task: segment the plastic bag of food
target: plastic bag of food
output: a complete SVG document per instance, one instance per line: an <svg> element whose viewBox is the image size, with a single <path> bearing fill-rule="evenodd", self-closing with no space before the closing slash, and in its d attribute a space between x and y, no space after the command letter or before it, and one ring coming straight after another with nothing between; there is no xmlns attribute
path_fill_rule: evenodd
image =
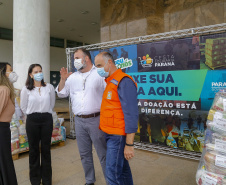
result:
<svg viewBox="0 0 226 185"><path fill-rule="evenodd" d="M218 153L214 151L210 151L212 152L206 152L204 156L204 161L206 170L210 172L216 173L221 175L225 175L226 173L226 156Z"/></svg>
<svg viewBox="0 0 226 185"><path fill-rule="evenodd" d="M61 126L64 121L64 118L58 118L58 119L60 123Z"/></svg>
<svg viewBox="0 0 226 185"><path fill-rule="evenodd" d="M226 135L226 120L219 119L216 121L207 121L207 126L211 131L216 132L222 135Z"/></svg>
<svg viewBox="0 0 226 185"><path fill-rule="evenodd" d="M9 128L11 129L11 140L17 140L18 139L19 141L19 132L17 127L13 127Z"/></svg>
<svg viewBox="0 0 226 185"><path fill-rule="evenodd" d="M13 117L10 123L10 127L19 127L20 125L20 124L19 120L18 120L14 118Z"/></svg>
<svg viewBox="0 0 226 185"><path fill-rule="evenodd" d="M196 175L196 180L197 184L202 185L210 184L213 185L221 185L226 184L226 92L220 90L216 95L211 108L208 115L207 128L208 128L205 132L204 147Z"/></svg>
<svg viewBox="0 0 226 185"><path fill-rule="evenodd" d="M19 150L20 152L24 151L28 151L29 149L29 143L27 142L23 143L20 143L19 146Z"/></svg>
<svg viewBox="0 0 226 185"><path fill-rule="evenodd" d="M59 142L63 140L63 136L61 135L59 136L53 136L51 139L51 143L53 144Z"/></svg>
<svg viewBox="0 0 226 185"><path fill-rule="evenodd" d="M62 126L61 125L61 130L62 140L65 141L66 141L66 128Z"/></svg>
<svg viewBox="0 0 226 185"><path fill-rule="evenodd" d="M198 185L224 185L226 184L226 180L224 175L221 175L209 172L203 169L199 169L196 174L196 181Z"/></svg>
<svg viewBox="0 0 226 185"><path fill-rule="evenodd" d="M209 137L206 141L206 149L208 152L215 151L221 154L226 154L226 136L221 135L218 133L213 133L212 132L211 137Z"/></svg>
<svg viewBox="0 0 226 185"><path fill-rule="evenodd" d="M53 119L53 128L60 128L60 122L57 116L56 112L54 112L52 113Z"/></svg>
<svg viewBox="0 0 226 185"><path fill-rule="evenodd" d="M13 139L15 140L11 140L11 149L12 155L19 153L19 139Z"/></svg>
<svg viewBox="0 0 226 185"><path fill-rule="evenodd" d="M177 144L175 140L172 136L172 133L170 132L168 137L167 138L166 142L168 146L175 148L177 148Z"/></svg>
<svg viewBox="0 0 226 185"><path fill-rule="evenodd" d="M226 92L223 91L225 90L221 90L217 93L216 93L211 109L216 111L225 112L226 112Z"/></svg>
<svg viewBox="0 0 226 185"><path fill-rule="evenodd" d="M22 124L19 128L19 140L20 144L22 144L28 142L28 138L26 132L25 124Z"/></svg>
<svg viewBox="0 0 226 185"><path fill-rule="evenodd" d="M60 136L61 134L61 129L57 128L54 128L52 134L52 136Z"/></svg>

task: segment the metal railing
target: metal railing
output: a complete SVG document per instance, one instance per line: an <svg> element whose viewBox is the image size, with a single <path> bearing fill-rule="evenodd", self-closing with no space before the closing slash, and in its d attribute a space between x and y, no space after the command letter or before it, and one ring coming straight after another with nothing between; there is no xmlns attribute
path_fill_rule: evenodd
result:
<svg viewBox="0 0 226 185"><path fill-rule="evenodd" d="M138 149L149 151L157 153L164 154L177 157L185 158L195 160L199 160L201 156L201 153L188 151L187 150L172 148L164 146L151 144L149 143L143 143L135 142L135 148Z"/></svg>
<svg viewBox="0 0 226 185"><path fill-rule="evenodd" d="M66 52L67 54L73 52L77 49L80 48L84 48L88 50L106 49L108 48L122 46L127 45L144 43L158 41L163 40L167 40L179 38L183 38L198 35L202 35L209 34L218 33L226 31L226 23L222 23L224 24L219 24L201 27L187 29L175 31L161 33L144 36L130 38L112 41L100 43L72 48L66 48Z"/></svg>

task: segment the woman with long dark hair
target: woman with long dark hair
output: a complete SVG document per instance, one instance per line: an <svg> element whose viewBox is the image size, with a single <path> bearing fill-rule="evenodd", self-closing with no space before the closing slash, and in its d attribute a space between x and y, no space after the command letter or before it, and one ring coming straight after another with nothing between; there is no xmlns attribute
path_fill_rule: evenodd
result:
<svg viewBox="0 0 226 185"><path fill-rule="evenodd" d="M11 139L10 122L15 111L15 102L14 89L12 84L9 79L9 76L12 71L10 64L6 63L0 63L0 117L0 185L17 185L17 182L15 170L12 158L11 149Z"/></svg>
<svg viewBox="0 0 226 185"><path fill-rule="evenodd" d="M41 65L37 64L33 64L29 66L26 86L22 88L21 95L21 108L23 113L27 115L26 124L26 129L28 138L29 146L29 157L30 177L30 181L32 185L40 185L41 181L43 185L52 185L52 178L51 155L50 149L51 145L51 139L53 128L53 121L52 114L55 103L55 94L54 87L50 84L44 82L43 74ZM41 165L40 162L40 154L39 145L41 141Z"/></svg>

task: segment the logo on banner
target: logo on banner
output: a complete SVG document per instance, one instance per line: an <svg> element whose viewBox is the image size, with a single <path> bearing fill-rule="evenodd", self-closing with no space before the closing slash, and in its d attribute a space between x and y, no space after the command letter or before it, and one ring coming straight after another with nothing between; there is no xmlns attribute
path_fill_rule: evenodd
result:
<svg viewBox="0 0 226 185"><path fill-rule="evenodd" d="M218 91L218 90L226 88L226 82L212 82L212 91Z"/></svg>
<svg viewBox="0 0 226 185"><path fill-rule="evenodd" d="M174 61L175 63L174 55L163 55L161 56L160 54L159 56L155 56L154 59L155 67L163 67L168 66L166 67L171 66L175 66L175 65Z"/></svg>
<svg viewBox="0 0 226 185"><path fill-rule="evenodd" d="M142 59L141 61L141 57L137 57L140 58L140 62L143 68L150 67L152 67L153 59L150 57L149 57L148 53L147 55L142 57Z"/></svg>
<svg viewBox="0 0 226 185"><path fill-rule="evenodd" d="M162 55L156 56L152 59L149 55L148 53L147 55L142 57L142 60L141 57L137 57L140 59L140 62L143 68L152 67L152 66L157 67L162 67L175 66L175 65L174 61L175 63L174 55L166 55L160 56Z"/></svg>
<svg viewBox="0 0 226 185"><path fill-rule="evenodd" d="M133 64L132 60L127 58L125 60L122 56L122 58L116 59L115 62L117 68L120 69L118 68L123 69L128 68L132 66L133 66Z"/></svg>

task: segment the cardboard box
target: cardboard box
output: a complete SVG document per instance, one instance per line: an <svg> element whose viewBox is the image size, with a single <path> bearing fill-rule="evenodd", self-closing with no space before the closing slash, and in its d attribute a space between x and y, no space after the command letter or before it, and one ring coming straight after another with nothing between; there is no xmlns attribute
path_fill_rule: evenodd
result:
<svg viewBox="0 0 226 185"><path fill-rule="evenodd" d="M61 125L64 126L66 129L66 135L70 135L70 120L65 120L63 124Z"/></svg>
<svg viewBox="0 0 226 185"><path fill-rule="evenodd" d="M219 42L219 44L223 44L226 43L226 39L224 38L219 38L217 39Z"/></svg>
<svg viewBox="0 0 226 185"><path fill-rule="evenodd" d="M206 39L206 43L211 44L219 44L219 40L217 39Z"/></svg>
<svg viewBox="0 0 226 185"><path fill-rule="evenodd" d="M212 56L211 57L220 55L222 52L220 50L216 51L212 51L207 49L206 51L206 55Z"/></svg>
<svg viewBox="0 0 226 185"><path fill-rule="evenodd" d="M209 66L213 67L217 67L223 65L224 65L223 61L214 61L214 62L207 59L206 62Z"/></svg>

